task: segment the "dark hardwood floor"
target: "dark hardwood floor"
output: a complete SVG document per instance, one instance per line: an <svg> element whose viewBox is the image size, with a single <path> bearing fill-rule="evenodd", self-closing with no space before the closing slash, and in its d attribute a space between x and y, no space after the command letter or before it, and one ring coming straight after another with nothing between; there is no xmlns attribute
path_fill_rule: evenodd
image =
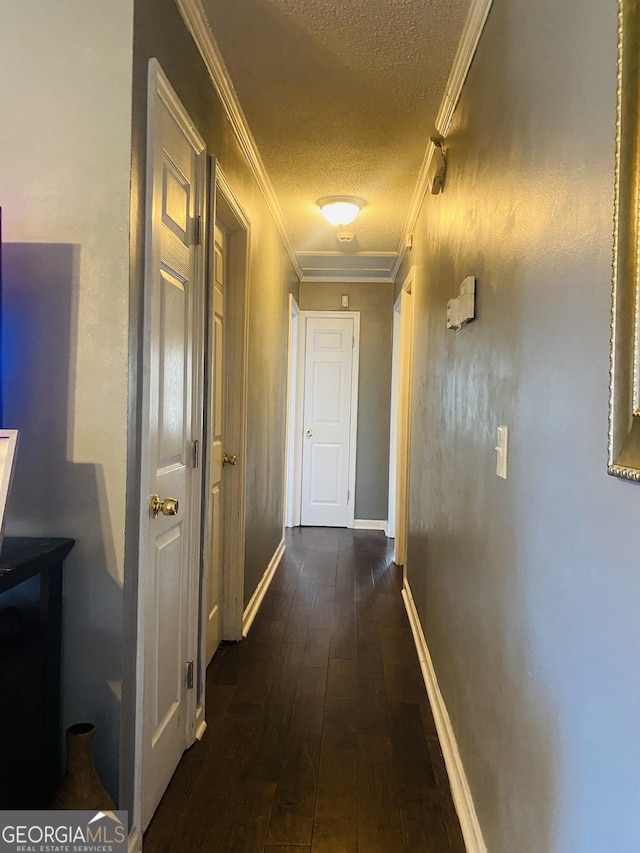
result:
<svg viewBox="0 0 640 853"><path fill-rule="evenodd" d="M247 639L238 644L223 645L212 660L207 677L207 733L184 756L144 838L144 853L400 853L464 853L464 847L406 613L401 598L401 571L392 564L390 547L383 533L321 528L299 528L288 532L286 552Z"/></svg>

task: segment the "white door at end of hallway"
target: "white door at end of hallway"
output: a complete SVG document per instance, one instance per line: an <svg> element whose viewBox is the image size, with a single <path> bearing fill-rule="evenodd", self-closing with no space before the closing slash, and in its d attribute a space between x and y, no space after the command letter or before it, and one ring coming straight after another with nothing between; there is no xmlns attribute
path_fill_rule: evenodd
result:
<svg viewBox="0 0 640 853"><path fill-rule="evenodd" d="M301 523L305 526L324 526L347 527L349 522L350 454L355 451L351 446L352 406L352 371L354 359L355 321L353 317L320 317L306 316L304 384Z"/></svg>

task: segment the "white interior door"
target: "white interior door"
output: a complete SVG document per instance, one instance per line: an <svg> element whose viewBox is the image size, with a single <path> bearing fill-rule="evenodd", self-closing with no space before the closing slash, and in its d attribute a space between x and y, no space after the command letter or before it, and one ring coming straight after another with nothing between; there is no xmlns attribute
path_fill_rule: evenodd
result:
<svg viewBox="0 0 640 853"><path fill-rule="evenodd" d="M355 407L353 397L353 379L355 332L355 321L353 317L335 317L306 315L304 386L301 524L307 526L349 527L351 494L350 490L351 454L356 451L352 445L352 425L355 421Z"/></svg>
<svg viewBox="0 0 640 853"><path fill-rule="evenodd" d="M206 665L210 662L222 639L222 617L224 530L223 491L224 437L225 365L226 343L224 329L225 303L227 291L227 254L228 235L217 223L215 227L214 264L213 312L211 341L213 360L210 382L210 426L209 481L210 485L209 512L210 548L208 558L206 639Z"/></svg>
<svg viewBox="0 0 640 853"><path fill-rule="evenodd" d="M157 66L150 86L149 117L146 283L148 341L146 395L149 405L144 490L141 555L141 604L144 665L142 712L142 789L141 818L143 829L147 825L185 749L193 742L195 706L192 674L197 645L197 592L199 568L201 471L193 466L193 442L201 439L201 344L203 336L203 300L202 247L197 245L205 194L206 166L204 146Z"/></svg>

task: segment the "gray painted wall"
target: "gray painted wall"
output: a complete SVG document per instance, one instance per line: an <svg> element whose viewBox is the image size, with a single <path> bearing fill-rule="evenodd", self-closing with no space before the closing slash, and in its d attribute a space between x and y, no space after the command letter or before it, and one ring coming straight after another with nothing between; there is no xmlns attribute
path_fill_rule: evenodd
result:
<svg viewBox="0 0 640 853"><path fill-rule="evenodd" d="M489 853L631 853L640 849L638 798L640 787L640 704L638 607L640 588L637 529L640 516L640 487L607 476L606 461L616 73L616 3L597 0L495 0L447 142L449 166L444 194L427 197L415 233L415 248L404 262L418 264L415 287L414 398L408 563L409 579L453 724ZM477 319L459 334L445 331L446 304L466 275L478 276ZM509 480L496 478L496 429L501 423L510 426Z"/></svg>
<svg viewBox="0 0 640 853"><path fill-rule="evenodd" d="M300 287L300 310L340 310L341 294L348 294L350 302L348 311L360 311L360 348L355 510L355 519L387 520L390 403L391 383L391 357L393 310L393 285L376 282L347 284L327 283L303 283Z"/></svg>

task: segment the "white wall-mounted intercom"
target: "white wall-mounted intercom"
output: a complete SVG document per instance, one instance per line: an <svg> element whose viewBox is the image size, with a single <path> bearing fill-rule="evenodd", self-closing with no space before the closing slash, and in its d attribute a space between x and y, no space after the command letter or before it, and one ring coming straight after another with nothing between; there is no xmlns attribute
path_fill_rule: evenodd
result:
<svg viewBox="0 0 640 853"><path fill-rule="evenodd" d="M475 299L476 279L472 276L468 276L463 281L460 288L459 296L448 301L447 306L447 329L459 330L467 323L475 317Z"/></svg>

